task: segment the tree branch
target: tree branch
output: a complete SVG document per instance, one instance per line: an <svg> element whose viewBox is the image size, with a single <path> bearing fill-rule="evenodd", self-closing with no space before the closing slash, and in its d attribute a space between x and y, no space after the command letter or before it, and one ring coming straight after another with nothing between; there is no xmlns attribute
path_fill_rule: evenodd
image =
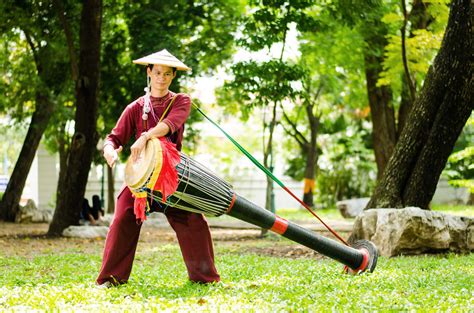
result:
<svg viewBox="0 0 474 313"><path fill-rule="evenodd" d="M291 132L291 130L287 128L284 124L281 124L282 127L285 132L286 133L295 139L298 144L303 149L305 145L305 143L301 141L302 140L297 137L297 134Z"/></svg>
<svg viewBox="0 0 474 313"><path fill-rule="evenodd" d="M41 68L39 58L37 54L36 48L30 35L28 31L24 29L22 29L23 32L25 36L27 42L32 52L35 63L37 70L38 74L41 73Z"/></svg>
<svg viewBox="0 0 474 313"><path fill-rule="evenodd" d="M402 9L404 18L401 30L401 39L402 53L402 57L405 74L408 84L410 92L411 101L413 102L415 98L416 94L416 90L414 84L414 83L410 74L408 66L406 50L406 28L408 19L406 7L405 0L401 0Z"/></svg>
<svg viewBox="0 0 474 313"><path fill-rule="evenodd" d="M303 134L300 133L302 132L299 132L296 125L288 116L284 110L282 106L281 105L283 116L285 120L291 127L293 131L293 133L289 131L286 132L295 138L300 145L304 145L308 143L308 141Z"/></svg>
<svg viewBox="0 0 474 313"><path fill-rule="evenodd" d="M71 68L71 72L73 81L77 81L78 77L78 64L76 54L74 47L74 43L72 33L68 22L65 16L66 15L62 1L57 0L53 0L53 4L56 10L56 12L63 27L66 39L70 61Z"/></svg>

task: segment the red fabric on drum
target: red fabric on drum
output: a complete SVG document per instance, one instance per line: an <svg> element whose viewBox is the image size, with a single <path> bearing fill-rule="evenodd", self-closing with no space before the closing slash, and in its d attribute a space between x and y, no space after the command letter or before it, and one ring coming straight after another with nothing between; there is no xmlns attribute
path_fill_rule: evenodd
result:
<svg viewBox="0 0 474 313"><path fill-rule="evenodd" d="M158 190L162 193L162 201L166 203L166 198L177 190L178 184L178 175L176 167L180 162L180 155L174 143L170 142L164 138L160 138L160 142L162 149L162 164L160 173L153 189Z"/></svg>
<svg viewBox="0 0 474 313"><path fill-rule="evenodd" d="M145 197L135 197L134 202L134 213L136 217L137 221L139 221L139 223L141 223L146 220L145 207L146 209L147 202L147 198Z"/></svg>

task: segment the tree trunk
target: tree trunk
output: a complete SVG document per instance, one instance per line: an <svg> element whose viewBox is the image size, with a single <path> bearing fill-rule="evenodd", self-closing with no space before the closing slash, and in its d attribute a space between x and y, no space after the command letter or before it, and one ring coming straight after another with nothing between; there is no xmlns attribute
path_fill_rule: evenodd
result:
<svg viewBox="0 0 474 313"><path fill-rule="evenodd" d="M98 139L96 128L98 105L99 73L100 57L100 37L102 13L102 2L98 0L85 0L83 6L81 19L80 36L79 75L76 85L76 99L75 131L69 148L68 159L64 183L61 187L54 215L48 231L48 235L56 236L61 235L63 230L68 226L78 224L80 213L93 155Z"/></svg>
<svg viewBox="0 0 474 313"><path fill-rule="evenodd" d="M408 19L411 25L410 29L409 38L414 38L414 30L426 29L430 23L432 18L428 13L426 8L429 6L429 3L425 3L421 0L414 0L412 4L412 9L409 15ZM406 75L402 76L402 91L401 96L400 107L398 112L398 116L397 139L398 139L405 125L412 108L414 99L411 99L409 88ZM416 85L416 79L417 78L413 77L413 81L415 89L418 89Z"/></svg>
<svg viewBox="0 0 474 313"><path fill-rule="evenodd" d="M307 105L306 108L308 120L310 128L310 139L306 146L307 153L306 154L305 174L304 187L303 202L310 207L314 207L314 194L313 196L315 185L315 174L316 166L318 158L317 149L317 139L319 124L319 118L313 114L313 105Z"/></svg>
<svg viewBox="0 0 474 313"><path fill-rule="evenodd" d="M404 75L402 78L402 87L400 105L398 112L398 124L396 137L397 135L397 141L406 124L409 115L413 106L413 102L410 97L409 93L409 89L406 77Z"/></svg>
<svg viewBox="0 0 474 313"><path fill-rule="evenodd" d="M114 180L114 173L112 168L107 165L104 165L107 169L107 213L114 213L115 207L115 199Z"/></svg>
<svg viewBox="0 0 474 313"><path fill-rule="evenodd" d="M0 218L4 220L13 222L19 210L19 204L26 181L29 172L33 161L42 136L48 124L53 111L54 105L46 95L36 92L36 109L33 114L32 119L19 156L0 204Z"/></svg>
<svg viewBox="0 0 474 313"><path fill-rule="evenodd" d="M69 149L67 144L68 140L66 129L66 122L60 124L60 126L58 129L57 139L58 143L59 165L59 174L56 191L56 199L61 199L61 193L63 190L62 186L64 186L65 182L66 173L68 156Z"/></svg>
<svg viewBox="0 0 474 313"><path fill-rule="evenodd" d="M264 150L264 166L272 172L273 172L273 135L276 122L276 111L277 103L275 103L272 111L272 119L269 124L269 137ZM274 186L272 178L266 175L267 184L266 191L266 195L265 208L269 211L274 212ZM269 230L262 228L261 231L261 236L264 236Z"/></svg>
<svg viewBox="0 0 474 313"><path fill-rule="evenodd" d="M379 181L367 208L398 208L408 206L416 206L424 209L428 209L441 173L453 148L455 143L474 107L474 87L472 73L471 55L474 50L472 32L473 15L470 5L471 0L456 0L452 2L449 20L440 50L428 72L422 89L413 106L413 110L401 135L393 155L381 180Z"/></svg>
<svg viewBox="0 0 474 313"><path fill-rule="evenodd" d="M382 71L383 53L385 47L387 43L383 26L377 25L381 22L377 22L367 26L382 30L379 32L373 32L365 37L367 47L364 52L365 69L367 89L373 127L372 134L375 156L377 167L377 177L380 178L394 149L396 142L396 127L394 110L390 100L392 96L390 87L386 86L377 87L377 82Z"/></svg>

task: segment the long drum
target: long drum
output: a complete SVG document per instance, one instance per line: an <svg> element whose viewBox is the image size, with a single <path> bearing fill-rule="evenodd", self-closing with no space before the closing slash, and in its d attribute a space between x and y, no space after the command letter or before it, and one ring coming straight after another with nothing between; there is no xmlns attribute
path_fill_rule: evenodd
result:
<svg viewBox="0 0 474 313"><path fill-rule="evenodd" d="M148 197L160 202L164 205L192 212L201 213L208 216L218 216L226 214L255 225L270 230L342 263L347 267L350 273L372 272L375 268L378 256L377 249L372 242L365 240L358 241L349 246L317 234L294 223L286 220L258 206L237 194L231 185L218 177L204 166L183 153L179 152L179 163L175 166L177 174L177 186L175 191L164 199L160 190L154 190L149 181L154 177L159 177L162 166L166 159L168 149L175 149L173 145L162 140L150 139L147 144L139 159L135 163L131 158L127 161L125 173L125 181L133 193L146 193Z"/></svg>

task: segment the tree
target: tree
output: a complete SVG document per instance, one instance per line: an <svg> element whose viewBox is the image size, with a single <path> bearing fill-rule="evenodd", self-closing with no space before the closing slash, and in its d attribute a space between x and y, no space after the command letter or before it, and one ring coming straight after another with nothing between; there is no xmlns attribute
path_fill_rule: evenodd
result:
<svg viewBox="0 0 474 313"><path fill-rule="evenodd" d="M230 56L233 38L231 34L235 27L235 20L239 13L240 5L238 1L223 1L193 2L179 0L166 2L158 1L131 2L118 0L105 1L104 14L105 18L101 51L103 56L100 71L101 82L104 92L100 96L101 105L96 112L94 107L89 108L89 124L97 127L98 135L84 144L88 147L80 163L74 145L78 132L77 128L79 118L83 120L84 116L78 113L80 101L77 102L75 125L76 130L69 148L66 140L68 132L63 132L66 137L60 135L57 142L63 145L58 147L59 152L63 151L68 169L61 172L58 184L58 203L56 211L61 207L66 207L65 202L69 203L82 196L82 182L88 180L83 171L90 169L91 154L96 156L96 160L102 160L97 156L96 145L97 137L106 135L113 126L125 105L142 94L145 83L145 75L142 67L132 64L133 59L164 48L182 56L186 63L195 69L194 75L200 71L208 72L215 68L221 61ZM68 47L72 68L76 67L75 44L76 33L79 23L71 18L77 15L72 10L78 10L72 2L66 3L66 9L62 8L62 2L55 0L55 6L63 25L64 32L68 40ZM76 201L76 206L69 211L56 214L50 228L50 234L58 235L66 226L78 223L80 211ZM71 173L82 181L76 185L73 194L70 187ZM180 91L180 78L174 80L173 90ZM112 188L109 190L109 209L113 201ZM112 172L108 171L109 185L113 184ZM127 158L128 152L125 148L125 153L120 154L122 159ZM222 53L214 53L217 46ZM82 19L81 28L87 24ZM58 230L51 230L53 223ZM187 127L188 133L193 127ZM77 173L79 167L81 172Z"/></svg>
<svg viewBox="0 0 474 313"><path fill-rule="evenodd" d="M404 0L393 2L386 2L378 0L369 0L354 6L352 0L338 0L330 8L334 17L342 23L350 25L359 31L365 42L364 54L366 84L373 128L373 145L378 171L377 177L380 178L393 151L411 109L412 103L416 97L418 86L423 81L425 72L423 68L432 59L432 51L436 49L436 29L429 31L427 29L431 23L439 25L438 17L442 24L443 18L442 14L445 1L430 1L426 3L421 0L414 0L410 11ZM437 10L428 10L432 7Z"/></svg>
<svg viewBox="0 0 474 313"><path fill-rule="evenodd" d="M93 155L96 148L98 137L96 130L100 68L100 50L101 38L102 0L87 0L83 2L80 26L79 53L78 64L75 63L74 43L68 35L67 23L63 23L70 54L70 61L73 68L77 69L77 78L75 82L76 106L74 132L68 153L66 170L60 173L60 180L64 183L58 191L57 203L53 218L48 231L48 235L59 236L65 228L78 222L82 201L84 195ZM65 13L58 9L59 17Z"/></svg>
<svg viewBox="0 0 474 313"><path fill-rule="evenodd" d="M314 206L313 198L315 186L315 177L318 159L317 139L321 121L321 113L317 113L317 104L320 100L319 97L322 90L322 82L318 87L314 86L314 82L306 74L303 80L303 89L301 102L298 106L297 113L293 119L285 112L285 108L281 105L284 120L290 127L286 127L282 124L286 134L290 136L298 144L304 159L304 172L303 176L304 180L303 202L310 207ZM307 136L305 131L300 131L298 124L302 124L300 116L301 109L303 109L309 128Z"/></svg>
<svg viewBox="0 0 474 313"><path fill-rule="evenodd" d="M232 81L226 82L224 86L231 95L230 98L240 105L240 109L246 114L250 114L254 108L258 107L266 109L270 115L269 120L264 121L264 131L268 127L268 136L266 140L263 136L263 165L272 171L273 165L273 135L276 124L276 114L277 108L283 100L294 98L298 92L291 85L302 77L303 73L300 67L296 65L287 65L281 60L271 60L267 62L259 63L254 61L240 62L231 67L235 78ZM266 205L266 209L271 210L272 206L273 183L272 178L267 176Z"/></svg>
<svg viewBox="0 0 474 313"><path fill-rule="evenodd" d="M263 144L263 165L272 171L273 165L273 135L276 124L277 108L284 110L283 105L285 101L292 102L300 91L296 82L302 79L304 72L300 66L284 59L285 48L287 47L287 36L291 25L295 25L299 30L314 29L316 21L305 12L314 5L310 2L304 1L251 1L252 14L243 19L243 32L238 42L243 47L251 51L261 51L265 49L271 49L277 43L279 51L278 56L263 62L239 62L232 67L232 73L235 77L232 82L227 82L223 87L235 95L231 98L239 104L244 117L250 113L254 108L259 107L270 112L268 121L264 121L264 136L268 135L267 139ZM307 139L298 132L294 121L289 120L288 115L284 115L289 126L288 131L299 139L302 145L301 147L307 157L309 166L308 174L306 178L308 182L314 181L314 171L316 158L316 134L305 143ZM266 208L271 211L272 205L273 182L271 178L267 176ZM312 197L313 188L304 191L304 197L310 206L313 206ZM313 115L312 107L308 111L309 115L308 122L312 122L313 130L317 128L317 120ZM304 104L310 104L307 100Z"/></svg>
<svg viewBox="0 0 474 313"><path fill-rule="evenodd" d="M432 65L429 69L421 91L413 105L413 109L383 175L378 184L367 208L398 208L408 206L414 206L429 210L429 204L435 191L438 180L457 139L470 115L474 107L471 54L473 50L473 40L472 31L473 13L470 0L454 0L451 5L448 23L441 47Z"/></svg>
<svg viewBox="0 0 474 313"><path fill-rule="evenodd" d="M25 95L22 91L15 93L15 80L20 81L25 85L19 86L20 90L34 87L25 94L32 94L34 106L30 124L19 156L0 205L0 218L9 221L14 221L19 209L19 203L27 177L37 149L44 132L54 111L56 105L54 96L60 93L64 85L62 76L64 63L61 53L61 42L58 35L56 21L51 11L51 6L46 2L11 2L2 4L2 23L1 27L9 37L16 45L12 50L18 50L23 42L27 44L33 61L33 67L27 64L20 64L28 69L27 73L19 71L21 76L12 76L13 70L8 68L7 83L11 88L6 94L8 98L6 101L11 101L14 107L21 106ZM18 39L20 33L24 39Z"/></svg>
<svg viewBox="0 0 474 313"><path fill-rule="evenodd" d="M461 135L457 141L453 152L448 159L448 162L444 171L445 175L448 179L449 184L455 187L463 187L468 189L470 196L467 204L474 205L474 145L472 144L474 141L474 115L471 115Z"/></svg>
<svg viewBox="0 0 474 313"><path fill-rule="evenodd" d="M131 60L165 48L182 59L194 70L190 73L178 74L170 89L176 92L188 92L190 77L208 74L233 54L233 33L237 26L237 20L243 9L239 0L200 1L185 1L181 0L165 1L145 1L133 2L116 0L106 2L104 11L103 48L103 58L101 72L103 90L99 115L98 130L102 138L109 133L123 110L124 106L143 94L145 83L145 74L144 67L133 64ZM198 132L193 124L203 118L193 109L186 123L186 144L183 148L188 152L192 151ZM109 210L113 210L114 199L113 188L113 171L107 166ZM120 156L123 161L128 157L129 150L125 148ZM196 105L199 100L193 99Z"/></svg>
<svg viewBox="0 0 474 313"><path fill-rule="evenodd" d="M355 157L353 153L340 153L336 156L331 153L332 149L328 145L328 140L324 138L324 144L317 140L323 134L330 134L337 137L337 133L353 128L348 124L357 124L358 115L365 119L367 114L358 114L366 111L364 107L367 99L366 91L360 83L363 70L363 38L358 32L340 23L327 11L317 6L312 9L312 15L317 21L318 28L305 30L299 35L300 49L300 62L306 73L302 83L303 89L301 105L296 105L285 120L292 124L293 134L290 138L300 146L301 154L293 154L290 159L290 165L286 172L295 178L305 178L305 188L304 199L306 204L313 203L313 191L310 186L315 188L319 203L323 202L327 205L333 205L340 197L355 196L352 188L346 188L341 185L351 183L344 177L345 173L343 169L344 159ZM324 156L323 167L319 166L318 161L323 152L329 152L329 155ZM355 116L356 123L345 123ZM329 160L336 162L330 164L331 170L327 170ZM304 173L299 174L299 168L304 169ZM341 172L334 169L340 168Z"/></svg>

